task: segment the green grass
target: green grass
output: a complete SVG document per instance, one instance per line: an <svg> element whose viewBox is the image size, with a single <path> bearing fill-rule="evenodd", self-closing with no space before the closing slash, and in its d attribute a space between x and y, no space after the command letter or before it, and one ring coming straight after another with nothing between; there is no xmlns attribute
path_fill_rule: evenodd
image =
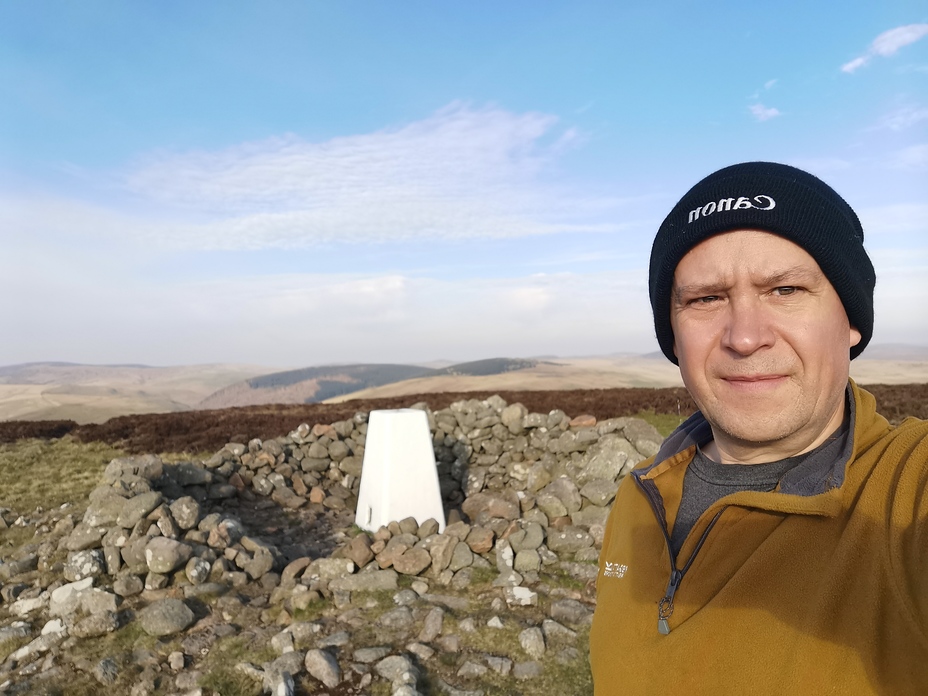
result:
<svg viewBox="0 0 928 696"><path fill-rule="evenodd" d="M67 436L56 440L29 439L7 444L0 444L0 478L3 482L0 505L24 514L41 507L47 510L59 506L64 503L84 500L93 488L99 485L104 470L110 459L126 455L122 451L102 443L81 443Z"/></svg>
<svg viewBox="0 0 928 696"><path fill-rule="evenodd" d="M634 415L634 417L646 421L657 429L664 438L670 435L672 431L684 422L688 416L681 416L670 414L660 414L650 410L648 411L641 411Z"/></svg>
<svg viewBox="0 0 928 696"><path fill-rule="evenodd" d="M228 696L258 696L262 690L261 683L237 671L234 667L242 661L258 665L271 660L277 656L269 644L258 645L239 636L233 636L215 643L201 667L205 673L198 684L208 693L213 692Z"/></svg>

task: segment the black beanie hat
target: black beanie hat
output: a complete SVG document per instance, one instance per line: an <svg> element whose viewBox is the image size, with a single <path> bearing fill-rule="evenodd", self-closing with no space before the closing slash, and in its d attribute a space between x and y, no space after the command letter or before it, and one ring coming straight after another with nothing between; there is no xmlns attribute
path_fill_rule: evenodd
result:
<svg viewBox="0 0 928 696"><path fill-rule="evenodd" d="M861 333L861 341L850 349L851 360L861 354L872 336L875 272L863 244L863 230L855 212L832 188L811 174L787 165L765 162L749 162L726 167L706 177L687 192L662 223L655 238L650 256L649 289L657 339L663 352L674 364L679 364L673 352L674 339L670 319L671 293L676 266L686 253L701 241L719 233L741 229L754 229L775 233L799 245L814 258L840 297L851 325Z"/></svg>

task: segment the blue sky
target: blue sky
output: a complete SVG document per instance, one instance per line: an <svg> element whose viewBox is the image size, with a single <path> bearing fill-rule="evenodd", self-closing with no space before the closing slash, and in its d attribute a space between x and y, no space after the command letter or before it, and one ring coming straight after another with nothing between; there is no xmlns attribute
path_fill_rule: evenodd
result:
<svg viewBox="0 0 928 696"><path fill-rule="evenodd" d="M798 165L827 180L858 210L878 275L874 343L928 344L928 35L928 10L923 1L781 3L614 2L83 2L8 0L0 5L0 311L4 328L0 364L45 360L160 364L235 362L292 367L337 362L412 362L545 355L588 355L656 350L646 293L648 252L655 230L677 199L703 175L733 162L763 159Z"/></svg>

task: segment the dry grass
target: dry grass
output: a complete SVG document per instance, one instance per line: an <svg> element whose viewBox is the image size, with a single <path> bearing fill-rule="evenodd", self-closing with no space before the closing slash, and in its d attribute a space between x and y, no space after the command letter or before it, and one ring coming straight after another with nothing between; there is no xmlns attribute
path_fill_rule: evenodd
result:
<svg viewBox="0 0 928 696"><path fill-rule="evenodd" d="M0 507L6 507L21 512L31 511L39 507L46 509L57 507L67 502L83 501L92 489L99 485L103 471L110 460L125 453L104 443L80 443L67 436L57 440L24 440L9 444L0 444L0 480L4 481L0 499Z"/></svg>

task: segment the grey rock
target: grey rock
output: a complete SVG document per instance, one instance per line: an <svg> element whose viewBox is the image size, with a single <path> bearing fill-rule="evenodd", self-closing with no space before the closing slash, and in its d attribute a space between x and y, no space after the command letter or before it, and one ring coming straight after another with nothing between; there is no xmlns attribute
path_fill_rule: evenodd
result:
<svg viewBox="0 0 928 696"><path fill-rule="evenodd" d="M93 578L105 575L106 571L106 561L101 549L88 549L80 551L69 553L62 572L66 580L74 582L87 578Z"/></svg>
<svg viewBox="0 0 928 696"><path fill-rule="evenodd" d="M582 502L580 493L574 481L564 475L555 479L542 490L540 496L546 494L558 498L562 503L568 513L575 512L580 509Z"/></svg>
<svg viewBox="0 0 928 696"><path fill-rule="evenodd" d="M408 657L401 655L393 655L385 658L375 665L375 670L378 675L391 682L404 681L409 678L409 675L416 675L417 671L413 663Z"/></svg>
<svg viewBox="0 0 928 696"><path fill-rule="evenodd" d="M552 494L544 493L539 493L536 499L536 506L550 519L567 516L568 512L566 507L561 499Z"/></svg>
<svg viewBox="0 0 928 696"><path fill-rule="evenodd" d="M151 538L147 536L143 536L127 543L121 550L121 556L126 568L130 573L137 574L143 574L148 572L148 565L145 552L148 544Z"/></svg>
<svg viewBox="0 0 928 696"><path fill-rule="evenodd" d="M106 532L103 528L94 527L82 522L77 524L68 536L65 542L65 548L69 551L77 551L94 548L99 548L102 544L101 540Z"/></svg>
<svg viewBox="0 0 928 696"><path fill-rule="evenodd" d="M163 498L161 493L157 491L150 491L136 496L127 500L124 505L118 516L117 523L121 528L128 529L133 527L137 524L156 508L161 504Z"/></svg>
<svg viewBox="0 0 928 696"><path fill-rule="evenodd" d="M551 619L544 619L541 627L545 637L546 641L563 641L567 642L575 640L577 636L577 632Z"/></svg>
<svg viewBox="0 0 928 696"><path fill-rule="evenodd" d="M543 672L543 667L541 663L532 660L531 662L517 663L513 666L512 675L516 680L523 681L537 678L541 676Z"/></svg>
<svg viewBox="0 0 928 696"><path fill-rule="evenodd" d="M552 619L561 623L576 626L586 625L592 618L592 612L587 606L576 600L570 599L559 599L552 602L550 606L549 613Z"/></svg>
<svg viewBox="0 0 928 696"><path fill-rule="evenodd" d="M121 479L134 476L154 481L161 477L163 473L163 464L160 458L155 455L147 454L113 459L104 470L103 479L104 483L112 484Z"/></svg>
<svg viewBox="0 0 928 696"><path fill-rule="evenodd" d="M441 634L443 626L444 612L440 607L433 607L426 616L422 627L417 638L418 642L427 643L432 642Z"/></svg>
<svg viewBox="0 0 928 696"><path fill-rule="evenodd" d="M644 458L628 440L618 434L612 433L603 436L588 452L589 460L578 476L578 481L581 485L594 478L604 479L614 481Z"/></svg>
<svg viewBox="0 0 928 696"><path fill-rule="evenodd" d="M91 502L84 514L83 522L92 527L108 527L115 525L127 499L118 495L113 487L106 487L107 490L113 491L112 494Z"/></svg>
<svg viewBox="0 0 928 696"><path fill-rule="evenodd" d="M521 647L529 657L535 660L540 660L544 655L546 647L542 629L536 626L525 629L520 633L519 638Z"/></svg>
<svg viewBox="0 0 928 696"><path fill-rule="evenodd" d="M568 525L559 530L552 530L548 532L547 545L550 550L556 553L560 553L564 552L571 553L592 546L594 542L592 537L585 531L581 528L572 525Z"/></svg>
<svg viewBox="0 0 928 696"><path fill-rule="evenodd" d="M335 647L340 647L349 643L351 639L349 632L341 631L332 634L321 639L316 643L320 648Z"/></svg>
<svg viewBox="0 0 928 696"><path fill-rule="evenodd" d="M466 660L457 671L456 675L461 678L468 679L474 679L482 677L489 671L489 667L477 663L471 660Z"/></svg>
<svg viewBox="0 0 928 696"><path fill-rule="evenodd" d="M206 469L191 462L180 462L173 466L173 477L179 485L184 486L208 485L213 482L214 478L212 473Z"/></svg>
<svg viewBox="0 0 928 696"><path fill-rule="evenodd" d="M349 575L354 572L355 568L353 561L343 558L320 558L311 562L306 568L303 575L303 579L318 579L331 580Z"/></svg>
<svg viewBox="0 0 928 696"><path fill-rule="evenodd" d="M596 478L589 478L580 490L580 494L596 506L603 507L609 504L615 497L618 486L614 481L606 479Z"/></svg>
<svg viewBox="0 0 928 696"><path fill-rule="evenodd" d="M353 661L365 664L369 664L382 659L387 656L391 652L390 648L381 646L377 647L361 648L353 652Z"/></svg>
<svg viewBox="0 0 928 696"><path fill-rule="evenodd" d="M430 565L432 558L427 550L420 548L411 548L406 551L394 559L393 566L396 571L405 575L417 575Z"/></svg>
<svg viewBox="0 0 928 696"><path fill-rule="evenodd" d="M329 652L318 649L307 650L304 662L304 665L308 674L322 683L328 688L335 688L342 680L341 670L335 658Z"/></svg>
<svg viewBox="0 0 928 696"><path fill-rule="evenodd" d="M541 560L538 551L534 549L526 549L518 551L514 560L514 570L522 574L533 571L537 572L541 567Z"/></svg>
<svg viewBox="0 0 928 696"><path fill-rule="evenodd" d="M120 603L119 597L115 594L99 588L92 588L80 594L80 607L87 613L93 615L109 613L115 614Z"/></svg>
<svg viewBox="0 0 928 696"><path fill-rule="evenodd" d="M144 583L139 576L132 574L126 574L117 578L113 584L113 591L118 595L124 597L134 596L141 593L144 589Z"/></svg>
<svg viewBox="0 0 928 696"><path fill-rule="evenodd" d="M664 439L657 429L652 425L643 420L636 418L629 418L624 427L624 435L644 457L649 457L656 454Z"/></svg>
<svg viewBox="0 0 928 696"><path fill-rule="evenodd" d="M80 607L82 596L92 588L94 581L94 577L87 577L87 578L60 586L51 592L49 599L48 611L51 616L59 616L64 617L74 613Z"/></svg>
<svg viewBox="0 0 928 696"><path fill-rule="evenodd" d="M170 573L184 565L191 557L193 549L188 544L164 537L154 537L148 543L145 550L146 563L150 571L154 573L165 574Z"/></svg>
<svg viewBox="0 0 928 696"><path fill-rule="evenodd" d="M112 611L107 611L102 613L84 617L78 620L69 627L69 634L76 638L90 638L102 636L108 633L115 632L119 627L119 621L116 613Z"/></svg>
<svg viewBox="0 0 928 696"><path fill-rule="evenodd" d="M119 669L117 664L113 658L107 657L102 660L95 665L93 671L94 678L102 685L107 686L114 684L119 676Z"/></svg>
<svg viewBox="0 0 928 696"><path fill-rule="evenodd" d="M152 636L159 637L176 634L190 626L195 621L195 616L182 600L166 598L154 602L139 613L139 619L141 626L146 633Z"/></svg>
<svg viewBox="0 0 928 696"><path fill-rule="evenodd" d="M474 556L469 546L464 541L458 541L454 547L451 559L448 568L455 572L472 565Z"/></svg>
<svg viewBox="0 0 928 696"><path fill-rule="evenodd" d="M595 525L605 526L609 516L610 508L606 507L600 507L589 503L587 506L578 511L571 514L571 521L573 525L583 527L589 528Z"/></svg>
<svg viewBox="0 0 928 696"><path fill-rule="evenodd" d="M192 496L182 496L169 505L169 509L174 520L180 529L185 530L195 529L200 520L201 506Z"/></svg>
<svg viewBox="0 0 928 696"><path fill-rule="evenodd" d="M198 557L192 557L186 563L184 572L188 580L194 585L200 585L208 579L210 573L211 567L210 563L202 558Z"/></svg>
<svg viewBox="0 0 928 696"><path fill-rule="evenodd" d="M518 435L525 431L525 427L524 420L527 414L527 409L520 403L516 403L508 406L503 409L500 414L500 421L509 431L513 435Z"/></svg>
<svg viewBox="0 0 928 696"><path fill-rule="evenodd" d="M495 672L503 676L508 676L513 668L513 661L508 658L490 655L486 655L485 659L489 668Z"/></svg>
<svg viewBox="0 0 928 696"><path fill-rule="evenodd" d="M410 628L414 624L414 619L412 613L408 607L403 606L384 612L377 621L379 625L389 629L402 630Z"/></svg>

